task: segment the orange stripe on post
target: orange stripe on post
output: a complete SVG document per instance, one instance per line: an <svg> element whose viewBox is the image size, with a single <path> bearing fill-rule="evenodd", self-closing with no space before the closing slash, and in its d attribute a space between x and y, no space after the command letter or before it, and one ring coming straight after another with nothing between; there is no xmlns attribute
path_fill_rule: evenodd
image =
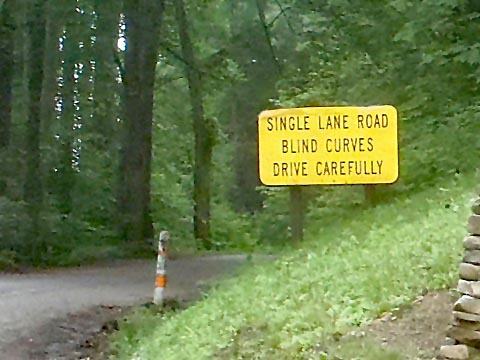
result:
<svg viewBox="0 0 480 360"><path fill-rule="evenodd" d="M162 250L159 250L158 252L158 256L166 257L167 253L166 249Z"/></svg>
<svg viewBox="0 0 480 360"><path fill-rule="evenodd" d="M155 281L155 286L158 288L165 288L167 284L167 280L166 275L157 275Z"/></svg>

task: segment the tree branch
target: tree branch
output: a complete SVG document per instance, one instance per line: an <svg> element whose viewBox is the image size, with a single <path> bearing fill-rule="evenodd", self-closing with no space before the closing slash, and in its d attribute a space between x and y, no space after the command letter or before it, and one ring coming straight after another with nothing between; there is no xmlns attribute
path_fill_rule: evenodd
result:
<svg viewBox="0 0 480 360"><path fill-rule="evenodd" d="M191 68L193 68L192 65L187 62L182 56L165 44L164 43L160 43L160 47L161 47L165 50L176 59L181 62L185 65ZM199 70L195 69L196 70L198 71Z"/></svg>
<svg viewBox="0 0 480 360"><path fill-rule="evenodd" d="M270 34L264 11L264 10L261 3L259 2L262 0L256 0L256 2L258 13L259 18L261 23L264 30L265 36L269 47L273 62L275 63L278 73L281 74L282 70L279 62L277 57L272 43Z"/></svg>
<svg viewBox="0 0 480 360"><path fill-rule="evenodd" d="M271 22L267 24L268 28L271 28L280 17L281 15L282 17L282 11L281 11L271 20L273 21L269 21Z"/></svg>
<svg viewBox="0 0 480 360"><path fill-rule="evenodd" d="M280 14L281 14L285 17L287 24L287 25L291 31L294 35L298 35L297 34L294 29L287 14L287 10L289 10L292 8L290 7L286 9L284 8L283 7L279 0L275 0L276 3L280 9Z"/></svg>

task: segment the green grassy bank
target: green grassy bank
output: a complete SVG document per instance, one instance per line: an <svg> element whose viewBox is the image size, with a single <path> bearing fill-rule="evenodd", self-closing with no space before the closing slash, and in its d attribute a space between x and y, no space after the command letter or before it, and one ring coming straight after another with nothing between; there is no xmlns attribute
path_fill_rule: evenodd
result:
<svg viewBox="0 0 480 360"><path fill-rule="evenodd" d="M306 240L301 249L288 251L276 261L247 270L237 278L228 280L211 291L205 299L184 311L176 314L155 316L138 313L123 325L112 341L118 359L317 359L327 358L319 352L340 335L388 311L408 303L423 291L448 287L456 278L466 220L469 213L469 200L475 195L477 176L459 175L451 179L437 182L436 186L374 208L346 211L336 220L310 223ZM387 357L386 353L375 358Z"/></svg>

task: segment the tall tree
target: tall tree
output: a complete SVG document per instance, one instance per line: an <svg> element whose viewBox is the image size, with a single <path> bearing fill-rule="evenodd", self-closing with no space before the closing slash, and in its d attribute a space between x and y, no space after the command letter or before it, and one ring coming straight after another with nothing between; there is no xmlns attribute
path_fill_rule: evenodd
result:
<svg viewBox="0 0 480 360"><path fill-rule="evenodd" d="M14 64L14 20L12 16L12 12L13 0L6 0L0 8L0 154L3 154L8 148L10 141L10 135L12 107L12 95ZM0 196L5 194L6 188L6 182L3 176L3 170L0 175Z"/></svg>
<svg viewBox="0 0 480 360"><path fill-rule="evenodd" d="M41 95L41 120L43 129L47 134L56 115L54 111L55 107L55 99L58 89L58 74L60 66L59 55L59 39L62 35L65 19L67 15L62 6L58 6L58 3L54 0L47 0L45 7L46 9L46 18L45 47L43 63L43 83Z"/></svg>
<svg viewBox="0 0 480 360"><path fill-rule="evenodd" d="M153 226L150 212L151 200L151 157L153 104L155 77L155 70L157 62L161 20L164 8L164 1L138 0L126 0L124 4L126 47L123 84L122 110L124 131L120 163L120 181L118 202L121 222L122 235L129 242L140 241L153 238Z"/></svg>
<svg viewBox="0 0 480 360"><path fill-rule="evenodd" d="M95 56L94 61L94 83L93 98L94 104L93 113L93 117L95 128L98 132L96 147L100 150L106 150L111 142L113 128L118 115L115 110L116 106L117 70L115 64L114 57L117 45L121 5L121 1L115 1L95 0L94 4L95 8L94 52Z"/></svg>
<svg viewBox="0 0 480 360"><path fill-rule="evenodd" d="M183 57L186 63L186 75L188 80L193 119L193 126L195 142L194 149L194 187L193 191L194 205L194 236L204 248L209 249L213 246L210 239L210 191L212 160L212 154L214 143L213 127L206 119L204 111L201 73L198 68L194 50L190 37L187 16L183 0L175 0L176 15Z"/></svg>
<svg viewBox="0 0 480 360"><path fill-rule="evenodd" d="M29 40L28 63L28 85L29 99L26 140L25 146L26 160L26 174L24 186L24 199L28 206L30 215L32 222L33 236L38 235L39 231L39 220L43 197L42 190L42 182L40 174L40 105L43 75L43 63L38 59L43 59L44 51L45 29L45 0L35 0L31 6L27 20Z"/></svg>
<svg viewBox="0 0 480 360"><path fill-rule="evenodd" d="M58 137L60 142L60 158L57 167L57 172L56 191L59 197L59 208L62 214L68 214L72 211L73 203L72 193L75 182L75 175L73 167L74 128L76 125L76 97L77 92L76 79L78 78L77 65L79 62L79 32L80 34L78 15L74 7L71 7L69 20L66 25L63 38L62 57L62 86L61 91L62 107Z"/></svg>
<svg viewBox="0 0 480 360"><path fill-rule="evenodd" d="M229 50L231 58L239 65L245 78L233 83L230 91L231 125L235 149L232 164L235 174L235 178L232 191L232 202L236 210L250 213L261 209L262 198L257 189L259 185L257 168L258 158L257 130L256 121L258 113L269 105L269 99L275 98L275 83L278 79L280 68L265 14L265 2L260 0L255 2L256 6L244 7L238 2L232 8L230 23L233 30L232 41L236 46L231 46Z"/></svg>

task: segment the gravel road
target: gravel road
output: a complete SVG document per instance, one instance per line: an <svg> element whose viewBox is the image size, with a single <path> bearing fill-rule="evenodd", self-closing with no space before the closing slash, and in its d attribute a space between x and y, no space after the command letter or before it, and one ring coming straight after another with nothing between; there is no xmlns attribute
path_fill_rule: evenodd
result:
<svg viewBox="0 0 480 360"><path fill-rule="evenodd" d="M0 360L32 360L32 353L42 353L42 349L31 349L54 340L47 337L55 324L55 320L64 318L68 315L75 314L100 306L122 306L138 304L151 301L153 292L155 269L155 261L122 261L100 266L93 266L70 269L51 270L26 274L0 274ZM167 289L166 296L186 300L194 298L198 293L200 284L218 275L231 273L246 261L245 255L218 255L198 257L184 257L169 261L167 265L169 283Z"/></svg>

